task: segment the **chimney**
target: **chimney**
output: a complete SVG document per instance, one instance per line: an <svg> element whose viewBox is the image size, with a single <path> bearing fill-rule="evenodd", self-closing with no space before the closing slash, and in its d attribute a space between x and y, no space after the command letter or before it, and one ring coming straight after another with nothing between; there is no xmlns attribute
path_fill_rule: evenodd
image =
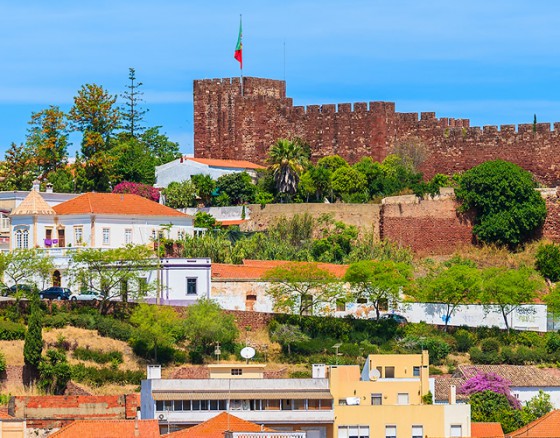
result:
<svg viewBox="0 0 560 438"><path fill-rule="evenodd" d="M35 179L32 183L32 191L35 191L40 192L40 181L37 179Z"/></svg>
<svg viewBox="0 0 560 438"><path fill-rule="evenodd" d="M454 405L456 404L456 385L452 385L450 386L449 399L449 404Z"/></svg>
<svg viewBox="0 0 560 438"><path fill-rule="evenodd" d="M49 182L49 183L46 184L46 193L53 193L53 184Z"/></svg>

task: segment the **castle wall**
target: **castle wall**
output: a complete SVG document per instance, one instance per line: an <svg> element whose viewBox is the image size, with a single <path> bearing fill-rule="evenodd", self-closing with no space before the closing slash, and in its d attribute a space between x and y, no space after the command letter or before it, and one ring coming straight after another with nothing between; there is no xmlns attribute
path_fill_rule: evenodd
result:
<svg viewBox="0 0 560 438"><path fill-rule="evenodd" d="M284 81L246 77L242 96L239 78L200 80L194 81L194 156L209 158L242 159L265 164L267 149L280 137L299 137L311 144L313 161L327 155L338 154L352 163L367 155L380 162L389 152L393 145L410 136L421 138L428 148L428 157L420 168L428 179L436 173L449 174L467 169L484 161L501 158L511 161L534 173L538 180L547 185L560 185L560 154L554 152L560 150L560 123L555 123L553 128L547 123L518 125L517 130L514 125L471 127L468 119L436 118L435 113L395 113L395 104L390 102L348 103L302 106L293 106L292 99L286 97L286 85Z"/></svg>

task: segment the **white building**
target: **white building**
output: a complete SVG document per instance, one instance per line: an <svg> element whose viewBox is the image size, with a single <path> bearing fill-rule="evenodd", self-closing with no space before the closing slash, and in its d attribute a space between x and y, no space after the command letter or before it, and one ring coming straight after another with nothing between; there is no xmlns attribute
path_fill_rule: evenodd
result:
<svg viewBox="0 0 560 438"><path fill-rule="evenodd" d="M156 167L156 180L155 187L166 188L171 182L180 182L188 180L194 175L200 174L209 175L215 180L221 176L226 174L246 172L252 177L255 182L258 170L266 168L262 166L243 160L234 160L214 159L187 157L182 157L168 163Z"/></svg>
<svg viewBox="0 0 560 438"><path fill-rule="evenodd" d="M86 193L51 207L37 191L31 191L22 203L13 210L10 216L11 224L10 249L23 248L65 248L69 247L114 248L121 247L127 244L149 244L159 238L180 238L194 233L193 220L191 216L136 195L126 194Z"/></svg>

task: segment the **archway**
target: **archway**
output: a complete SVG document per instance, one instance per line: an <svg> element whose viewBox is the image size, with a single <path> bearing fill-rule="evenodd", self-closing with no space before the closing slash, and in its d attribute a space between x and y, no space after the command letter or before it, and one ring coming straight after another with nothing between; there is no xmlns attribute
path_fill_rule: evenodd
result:
<svg viewBox="0 0 560 438"><path fill-rule="evenodd" d="M61 286L61 275L59 270L55 270L52 275L52 282L53 286Z"/></svg>

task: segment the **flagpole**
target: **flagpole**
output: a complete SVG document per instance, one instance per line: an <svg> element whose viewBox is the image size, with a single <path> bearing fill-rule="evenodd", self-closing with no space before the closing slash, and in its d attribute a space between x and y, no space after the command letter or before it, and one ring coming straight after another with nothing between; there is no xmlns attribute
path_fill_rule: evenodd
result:
<svg viewBox="0 0 560 438"><path fill-rule="evenodd" d="M243 85L243 62L241 62L240 65L240 76L241 96L245 95L244 94ZM240 14L240 29L242 29L242 14ZM240 37L242 42L242 30L241 32L241 36Z"/></svg>

